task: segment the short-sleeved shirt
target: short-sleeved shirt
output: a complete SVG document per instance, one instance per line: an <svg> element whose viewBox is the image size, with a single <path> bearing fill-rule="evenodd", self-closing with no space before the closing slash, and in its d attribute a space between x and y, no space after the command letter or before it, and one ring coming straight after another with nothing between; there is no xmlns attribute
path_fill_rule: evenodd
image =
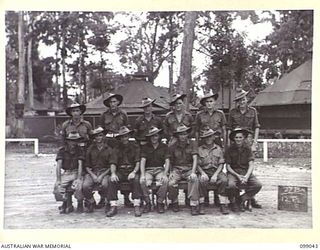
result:
<svg viewBox="0 0 320 250"><path fill-rule="evenodd" d="M243 144L241 147L237 147L235 144L231 144L231 145L226 151L224 156L225 160L226 163L229 164L232 169L236 172L240 174L245 175L246 174L249 167L249 161L253 161L254 157L251 149L247 144Z"/></svg>
<svg viewBox="0 0 320 250"><path fill-rule="evenodd" d="M100 120L100 124L103 128L107 130L107 132L114 133L118 133L120 129L120 127L129 125L128 124L128 119L127 115L125 111L119 108L118 108L116 112L114 113L111 112L111 109L109 109L101 115Z"/></svg>
<svg viewBox="0 0 320 250"><path fill-rule="evenodd" d="M166 116L164 122L165 135L169 137L173 135L173 132L175 132L178 126L184 124L185 126L193 128L194 123L194 119L191 114L192 113L186 112L184 113L180 122L178 120L175 113L171 111ZM190 135L192 134L191 132Z"/></svg>
<svg viewBox="0 0 320 250"><path fill-rule="evenodd" d="M236 128L236 127L240 127L246 129L250 129L248 130L254 131L255 129L260 127L259 121L258 120L257 111L256 109L252 107L248 107L245 113L241 114L239 107L235 108L230 111L229 118L228 129L232 130Z"/></svg>
<svg viewBox="0 0 320 250"><path fill-rule="evenodd" d="M129 142L128 144L124 144L120 142L114 149L114 153L117 155L118 161L116 165L117 165L117 170L130 171L134 169L136 163L140 161L140 149L138 145L134 142Z"/></svg>
<svg viewBox="0 0 320 250"><path fill-rule="evenodd" d="M160 142L157 148L153 148L152 144L148 143L142 146L141 149L140 157L146 159L146 169L161 167L163 167L165 163L165 160L170 158L168 146L164 143Z"/></svg>
<svg viewBox="0 0 320 250"><path fill-rule="evenodd" d="M94 171L97 171L102 169L106 169L110 167L110 164L114 164L116 165L118 160L117 156L113 150L108 146L105 143L101 150L99 150L96 144L92 144L88 149L86 153L86 167L90 168Z"/></svg>
<svg viewBox="0 0 320 250"><path fill-rule="evenodd" d="M226 125L226 119L224 114L223 111L219 110L216 110L212 112L212 114L209 113L207 109L206 109L197 113L196 118L196 124L197 132L198 132L202 131L200 130L207 126L214 130L215 131L219 131L222 135L222 127Z"/></svg>
<svg viewBox="0 0 320 250"><path fill-rule="evenodd" d="M80 123L77 124L77 125L70 119L66 121L62 124L62 128L61 133L63 141L65 141L65 139L70 132L78 132L80 136L86 140L87 141L89 141L89 135L92 129L92 127L91 123L81 118Z"/></svg>
<svg viewBox="0 0 320 250"><path fill-rule="evenodd" d="M83 150L78 146L75 147L72 151L66 146L63 147L59 148L56 158L56 161L61 160L62 160L62 169L67 170L74 170L78 169L79 165L78 164L78 160L80 160L84 161L85 159L85 154Z"/></svg>
<svg viewBox="0 0 320 250"><path fill-rule="evenodd" d="M219 165L224 163L224 159L223 152L220 146L216 145L215 143L213 147L211 147L211 148L204 144L200 146L198 150L199 157L198 158L198 163L202 169L212 169L212 168L216 169L220 166Z"/></svg>
<svg viewBox="0 0 320 250"><path fill-rule="evenodd" d="M169 147L170 158L170 162L172 166L192 166L193 162L193 155L198 155L198 151L196 145L197 144L193 141L189 140L185 143L181 143L178 141Z"/></svg>
<svg viewBox="0 0 320 250"><path fill-rule="evenodd" d="M156 116L153 113L152 116L150 120L147 120L144 115L139 116L136 120L134 126L135 133L135 137L142 140L146 139L145 136L148 132L151 127L154 126L160 129L164 128L163 127L161 118Z"/></svg>

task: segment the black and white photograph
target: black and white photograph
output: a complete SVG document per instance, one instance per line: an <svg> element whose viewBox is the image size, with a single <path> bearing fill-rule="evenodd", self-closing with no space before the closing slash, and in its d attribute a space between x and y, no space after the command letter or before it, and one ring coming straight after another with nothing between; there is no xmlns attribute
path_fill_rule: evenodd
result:
<svg viewBox="0 0 320 250"><path fill-rule="evenodd" d="M312 147L311 112L314 21L314 9L299 9L217 10L213 9L188 11L184 9L168 11L117 11L104 9L100 11L78 11L76 4L73 10L8 10L3 11L5 34L5 142L3 200L3 229L255 229L314 229L314 219L313 168L311 155Z"/></svg>

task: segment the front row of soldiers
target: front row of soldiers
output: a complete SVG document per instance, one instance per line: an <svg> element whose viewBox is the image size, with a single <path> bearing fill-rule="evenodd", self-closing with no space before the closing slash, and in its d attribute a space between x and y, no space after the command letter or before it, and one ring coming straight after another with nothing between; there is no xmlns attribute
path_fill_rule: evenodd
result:
<svg viewBox="0 0 320 250"><path fill-rule="evenodd" d="M228 207L233 211L244 211L246 202L252 198L261 188L261 184L253 174L253 154L246 140L249 132L245 129L237 128L230 133L229 138L233 143L226 150L224 154L221 147L215 143L217 132L209 128L201 131L200 136L202 144L198 148L196 141L187 138L192 128L180 125L173 134L175 142L169 146L161 141L161 129L152 126L146 135L147 143L140 147L134 142L129 140L130 136L133 131L123 126L116 137L119 143L112 149L105 140L105 130L100 127L92 131L91 135L93 142L88 148L85 155L78 144L81 137L78 132L70 132L66 138L66 146L60 148L56 159L58 163L57 174L57 184L63 203L60 209L60 213L68 213L73 211L72 200L72 185L78 194L76 198L80 200L84 198L87 212L93 212L95 205L93 194L94 190L99 190L101 196L107 200L105 208L107 218L117 214L119 185L123 182L130 182L135 216L141 216L142 212L150 212L151 208L150 193L151 185L155 183L157 190L156 197L157 211L162 214L165 210L165 202L167 197L170 201L173 212L179 212L178 185L181 180L187 181L188 185L187 195L190 200L191 215L204 214L204 199L207 192L208 185L212 184L216 186L220 201L220 210L222 214L229 214ZM239 189L246 191L239 197ZM223 172L223 167L226 162L227 172ZM83 208L78 206L77 211L82 212ZM60 170L64 169L63 175ZM144 205L140 206L142 200ZM83 177L83 182L79 181ZM76 187L80 183L80 187Z"/></svg>

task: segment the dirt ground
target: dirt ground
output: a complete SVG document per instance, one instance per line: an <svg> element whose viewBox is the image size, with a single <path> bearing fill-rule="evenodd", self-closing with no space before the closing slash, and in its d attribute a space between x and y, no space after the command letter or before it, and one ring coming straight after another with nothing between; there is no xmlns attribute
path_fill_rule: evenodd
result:
<svg viewBox="0 0 320 250"><path fill-rule="evenodd" d="M261 159L256 159L256 165L255 174L264 185L257 197L264 209L255 209L251 212L247 212L237 214L221 215L218 209L211 204L206 210L206 215L192 217L188 207L182 207L182 211L175 213L169 210L160 215L154 211L139 218L134 217L133 209L123 208L123 197L119 194L120 204L117 216L110 218L105 217L103 209L97 210L92 214L80 214L74 213L66 215L60 215L57 208L60 204L54 200L52 191L55 180L55 154L41 154L37 157L31 154L19 154L7 151L5 162L4 212L4 229L31 229L82 228L312 228L312 210L311 159L272 159L267 163L263 163ZM278 185L291 185L308 187L308 212L297 212L281 211L277 209L277 195ZM180 194L181 203L183 203L184 195ZM212 203L212 193L210 193Z"/></svg>

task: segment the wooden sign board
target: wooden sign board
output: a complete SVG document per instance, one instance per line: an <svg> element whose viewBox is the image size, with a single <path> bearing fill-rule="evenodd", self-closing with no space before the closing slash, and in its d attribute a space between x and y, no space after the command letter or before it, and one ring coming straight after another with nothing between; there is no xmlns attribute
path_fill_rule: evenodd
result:
<svg viewBox="0 0 320 250"><path fill-rule="evenodd" d="M307 200L308 194L308 188L306 187L292 186L278 186L278 210L295 211L307 212L308 210L308 204Z"/></svg>

